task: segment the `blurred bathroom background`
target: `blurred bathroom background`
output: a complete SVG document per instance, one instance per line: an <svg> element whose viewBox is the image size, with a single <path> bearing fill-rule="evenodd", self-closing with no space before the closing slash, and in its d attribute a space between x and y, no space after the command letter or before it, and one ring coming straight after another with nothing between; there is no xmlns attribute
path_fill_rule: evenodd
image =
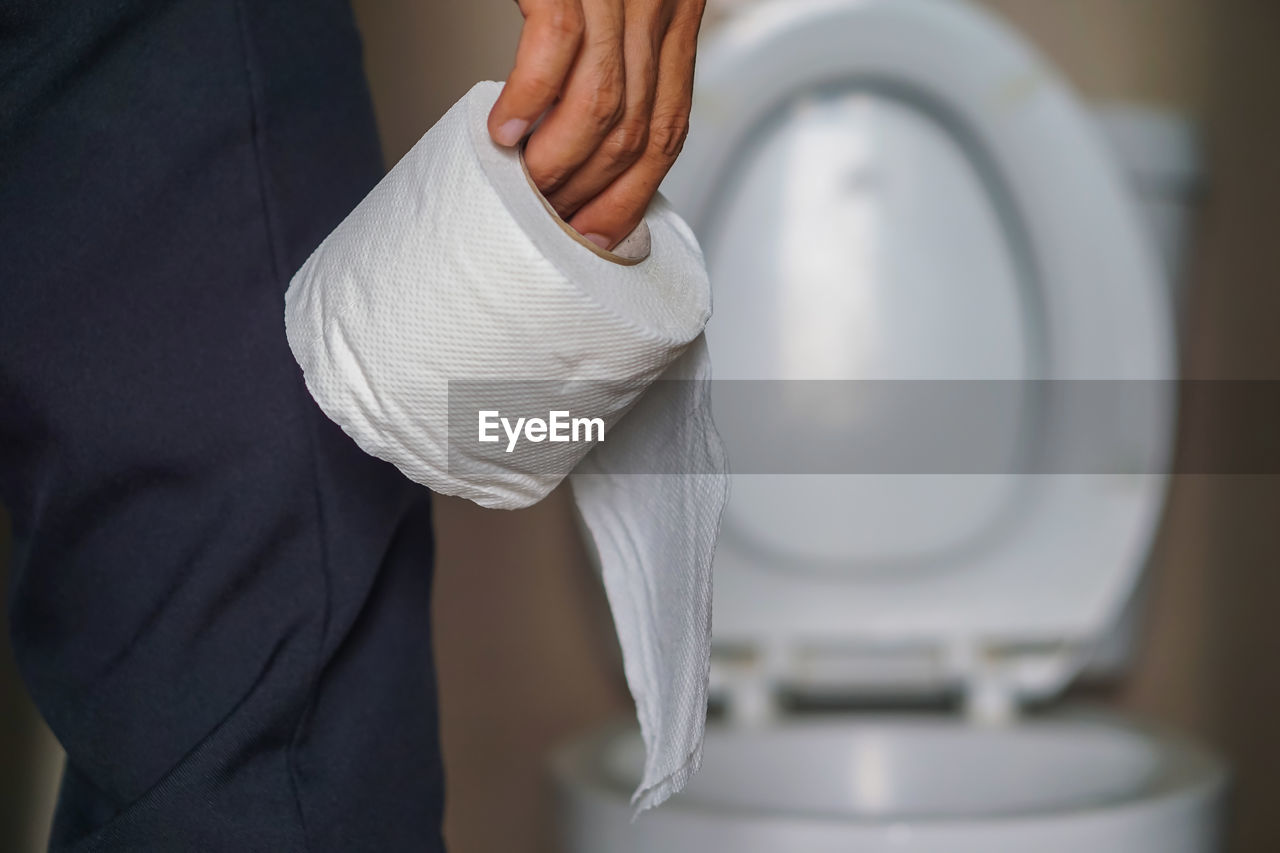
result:
<svg viewBox="0 0 1280 853"><path fill-rule="evenodd" d="M589 725L631 712L605 599L585 558L563 490L532 509L502 514L444 497L435 504L439 542L434 613L448 782L447 837L453 853L530 853L554 850L552 794L544 770L548 748ZM1280 52L1280 3L1243 0L983 0L1045 53L1087 100L1143 104L1183 114L1198 127L1205 176L1188 261L1182 374L1193 379L1280 379ZM1273 660L1280 638L1280 476L1177 476L1148 578L1149 595L1136 662L1124 682L1082 684L1072 689L1082 697L1154 718L1198 737L1226 755L1234 770L1229 849L1233 853L1270 853L1280 846L1280 665ZM356 0L355 12L365 40L366 64L388 164L394 163L445 110L478 79L501 79L508 72L521 23L512 0ZM7 646L0 645L0 851L42 851L60 768L60 752L23 693ZM1245 434L1252 424L1225 415L1188 433L1208 442ZM8 551L8 527L0 515L0 577ZM734 4L712 2L707 29Z"/></svg>

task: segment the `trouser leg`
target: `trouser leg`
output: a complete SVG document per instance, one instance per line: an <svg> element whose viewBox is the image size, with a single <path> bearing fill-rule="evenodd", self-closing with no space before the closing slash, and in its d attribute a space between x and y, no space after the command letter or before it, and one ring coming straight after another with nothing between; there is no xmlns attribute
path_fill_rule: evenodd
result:
<svg viewBox="0 0 1280 853"><path fill-rule="evenodd" d="M441 780L428 614L432 539L426 493L356 448L311 402L284 340L282 298L289 274L380 176L380 165L349 11L334 2L243 3L220 0L137 2L16 4L0 23L0 250L0 494L14 518L11 639L30 692L69 755L52 846L80 850L430 850L440 845Z"/></svg>

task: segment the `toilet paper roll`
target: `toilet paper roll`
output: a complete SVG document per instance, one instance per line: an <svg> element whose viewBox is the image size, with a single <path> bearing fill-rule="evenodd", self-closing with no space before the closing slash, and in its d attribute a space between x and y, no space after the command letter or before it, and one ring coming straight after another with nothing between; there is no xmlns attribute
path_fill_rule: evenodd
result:
<svg viewBox="0 0 1280 853"><path fill-rule="evenodd" d="M481 82L449 111L317 249L295 275L285 296L288 341L315 401L365 450L396 465L406 476L437 491L496 508L528 507L573 472L574 497L596 547L647 752L645 777L635 799L639 811L678 790L699 763L705 712L710 627L711 561L728 485L724 455L708 410L709 363L701 334L710 314L710 288L700 250L689 228L659 197L646 213L645 228L613 253L600 251L559 221L527 179L519 154L491 142L485 120L502 86ZM546 433L557 412L565 417L564 442ZM578 419L586 428L577 436L567 424ZM661 376L664 393L646 391Z"/></svg>

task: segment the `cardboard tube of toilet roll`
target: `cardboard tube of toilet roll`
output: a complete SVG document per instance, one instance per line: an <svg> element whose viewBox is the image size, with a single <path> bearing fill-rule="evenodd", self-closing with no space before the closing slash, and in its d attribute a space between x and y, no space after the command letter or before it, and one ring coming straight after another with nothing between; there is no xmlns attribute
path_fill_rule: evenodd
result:
<svg viewBox="0 0 1280 853"><path fill-rule="evenodd" d="M626 266L636 265L648 257L651 250L651 238L648 225L644 220L611 250L605 250L591 242L561 218L557 212L535 184L529 172L524 156L524 148L523 143L519 150L519 160L521 168L529 185L544 207L560 228L576 242L592 251L596 255L611 262Z"/></svg>

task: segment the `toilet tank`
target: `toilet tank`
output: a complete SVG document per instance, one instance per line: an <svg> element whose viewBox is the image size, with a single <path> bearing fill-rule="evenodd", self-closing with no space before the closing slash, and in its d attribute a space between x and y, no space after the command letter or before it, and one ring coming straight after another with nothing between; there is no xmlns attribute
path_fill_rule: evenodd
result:
<svg viewBox="0 0 1280 853"><path fill-rule="evenodd" d="M1187 247L1194 211L1204 193L1196 130L1190 121L1176 114L1134 104L1100 103L1093 106L1093 115L1103 137L1133 192L1165 271L1180 316L1185 301Z"/></svg>
<svg viewBox="0 0 1280 853"><path fill-rule="evenodd" d="M1153 247L1164 270L1179 328L1185 314L1187 283L1187 262L1195 214L1203 195L1206 182L1202 171L1197 130L1191 121L1176 114L1141 105L1121 103L1095 103L1091 109L1103 139L1132 190L1143 222L1149 230ZM1103 680L1122 675L1136 641L1149 574L1144 573L1129 604L1112 630L1095 649L1082 677Z"/></svg>

